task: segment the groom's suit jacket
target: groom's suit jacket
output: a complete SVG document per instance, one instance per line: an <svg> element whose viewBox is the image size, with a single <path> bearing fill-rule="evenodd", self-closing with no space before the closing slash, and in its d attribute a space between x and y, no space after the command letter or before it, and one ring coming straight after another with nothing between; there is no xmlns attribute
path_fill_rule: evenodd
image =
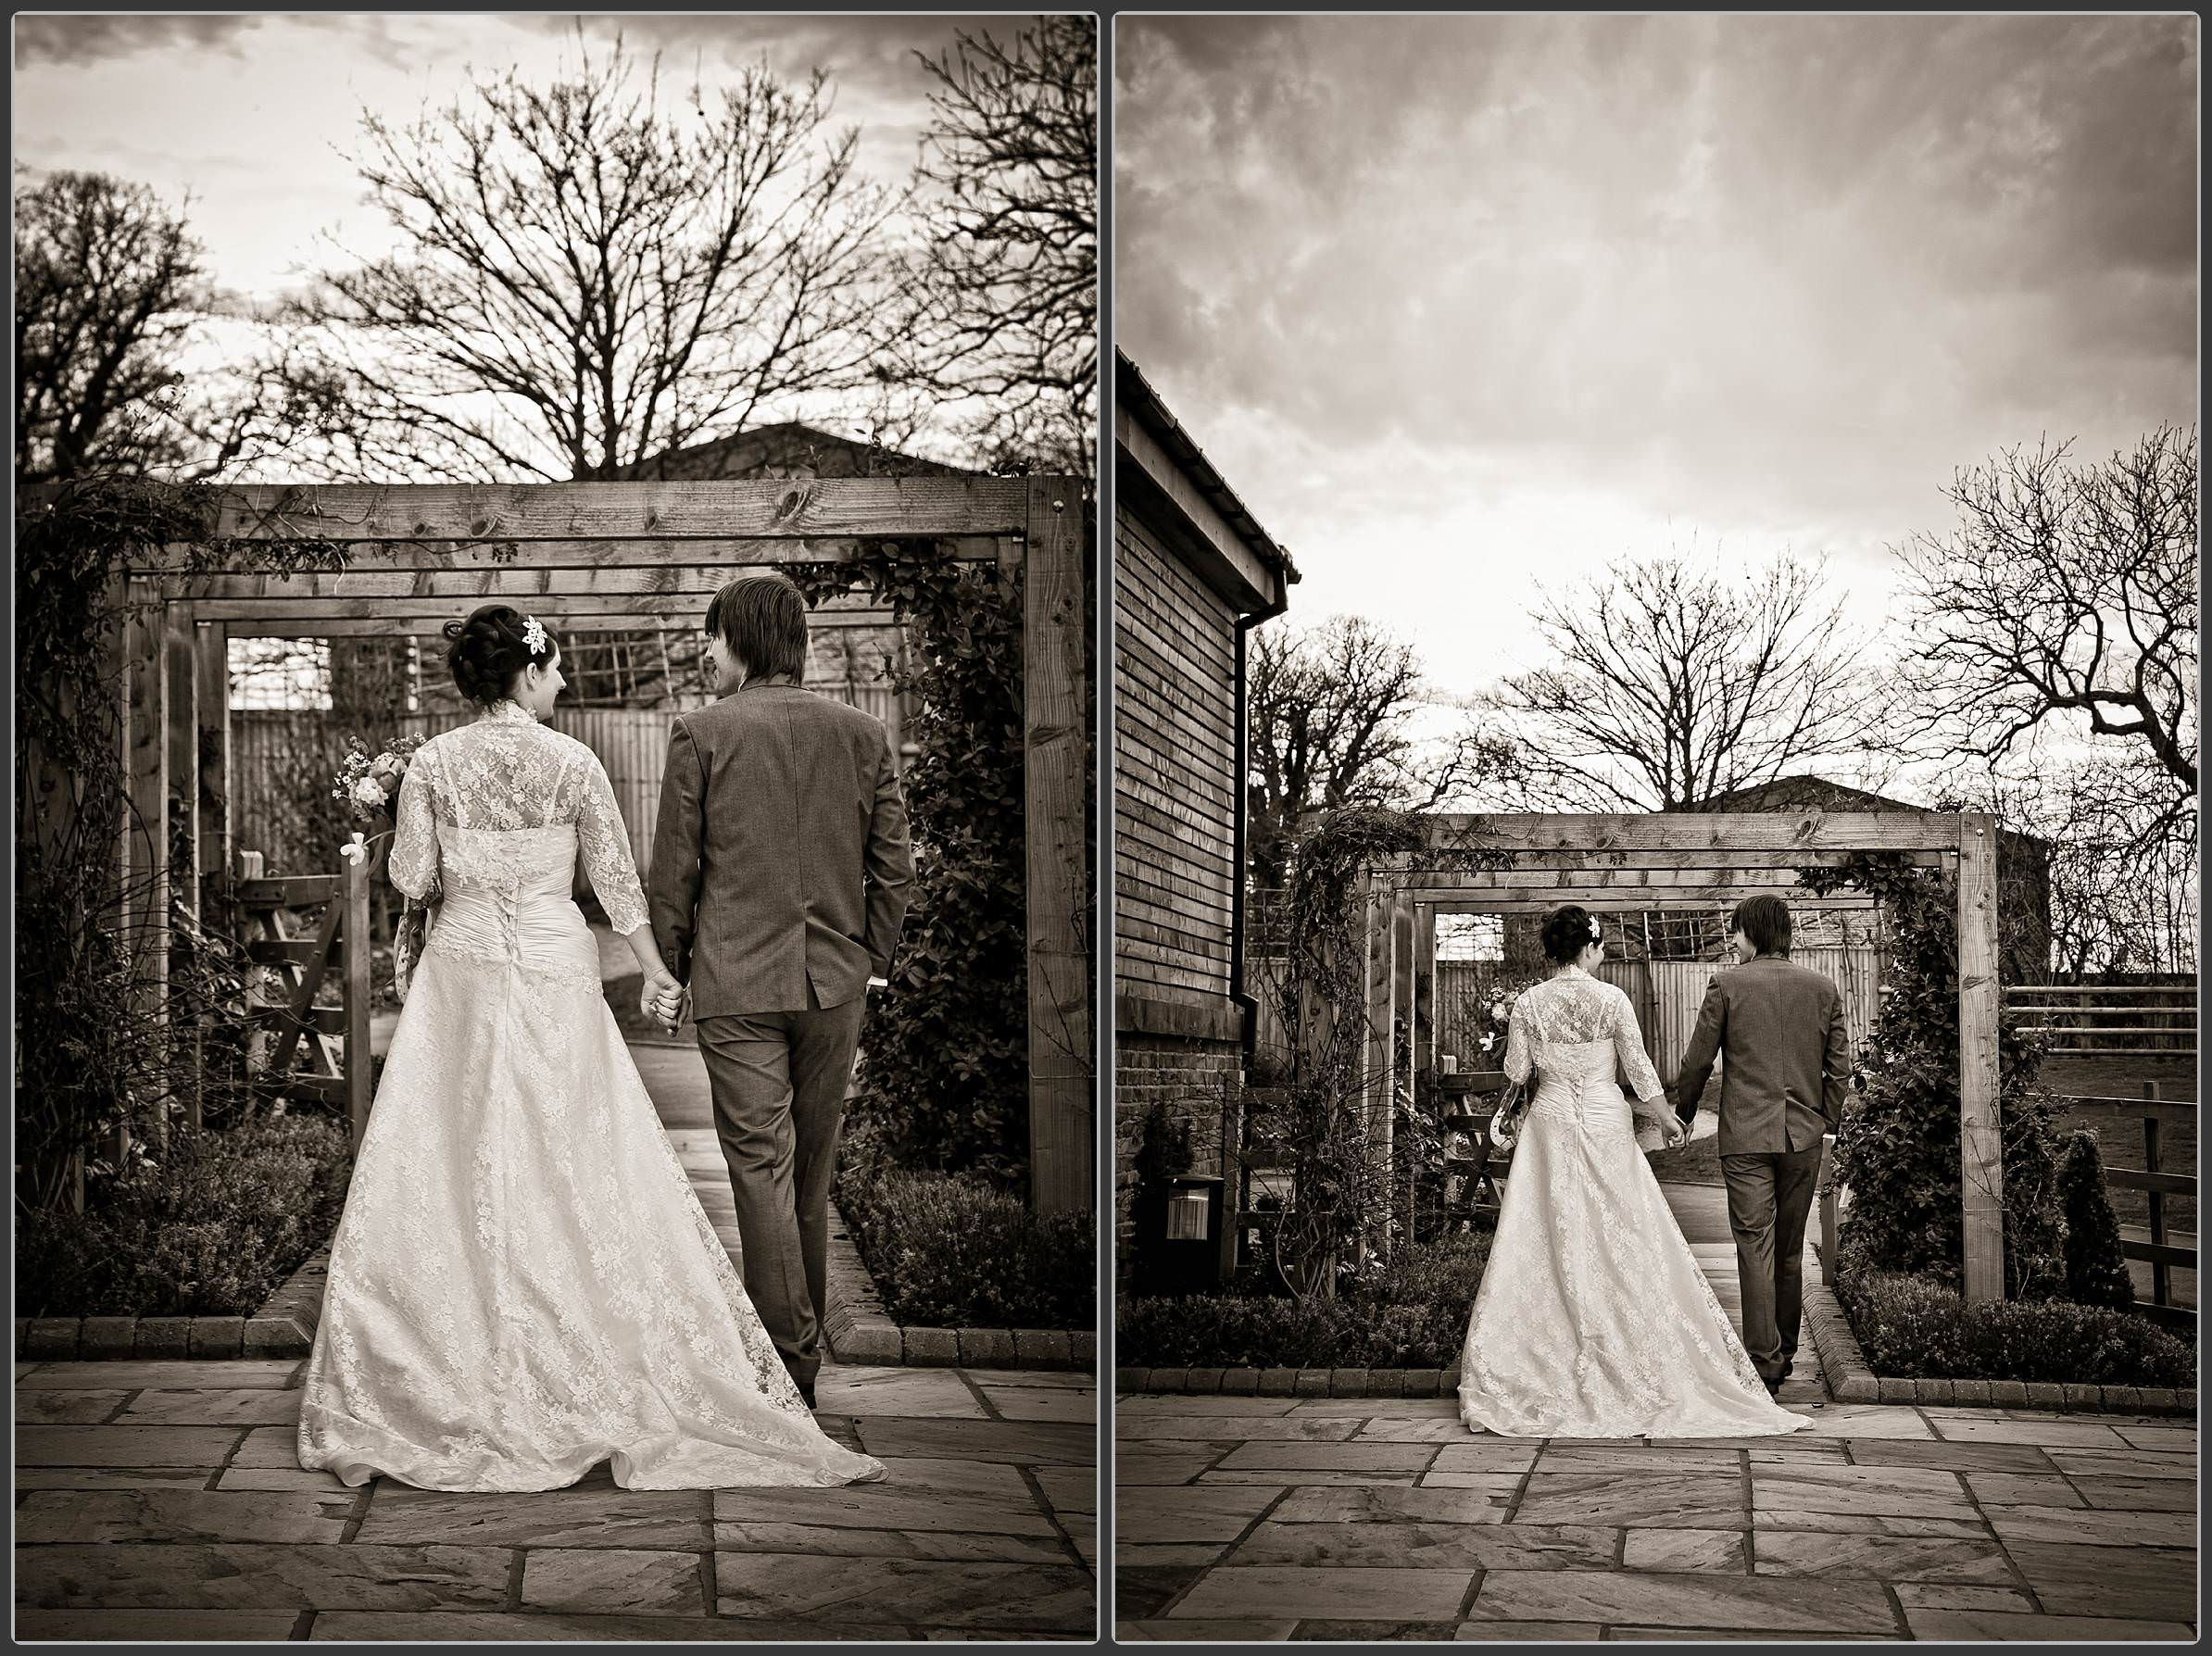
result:
<svg viewBox="0 0 2212 1656"><path fill-rule="evenodd" d="M1838 1129L1848 1087L1851 1061L1841 992L1829 978L1778 956L1763 955L1714 977L1681 1064L1677 1094L1678 1112L1686 1119L1694 1114L1717 1058L1725 1056L1717 1147L1719 1155L1817 1148L1823 1133Z"/></svg>
<svg viewBox="0 0 2212 1656"><path fill-rule="evenodd" d="M670 970L690 987L695 1018L805 1010L810 985L820 1007L835 1007L865 993L869 975L887 976L909 900L912 871L902 793L884 725L861 710L790 683L757 682L673 721L653 845L647 904L657 943Z"/></svg>

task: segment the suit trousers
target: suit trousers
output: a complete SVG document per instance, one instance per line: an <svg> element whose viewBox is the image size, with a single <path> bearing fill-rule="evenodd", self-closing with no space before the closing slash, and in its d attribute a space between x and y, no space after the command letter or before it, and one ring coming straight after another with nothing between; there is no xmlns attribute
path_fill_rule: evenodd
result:
<svg viewBox="0 0 2212 1656"><path fill-rule="evenodd" d="M806 1010L709 1017L697 1021L699 1045L709 1073L718 1135L732 1179L740 1237L742 1277L748 1297L795 1382L811 1386L821 1366L826 1293L827 1214L845 1098L866 1008L865 994L826 1010L817 1005L811 988Z"/></svg>
<svg viewBox="0 0 2212 1656"><path fill-rule="evenodd" d="M1729 1221L1737 1253L1744 1345L1762 1378L1776 1379L1797 1348L1802 1314L1802 1267L1805 1227L1821 1161L1819 1143L1805 1150L1721 1155Z"/></svg>

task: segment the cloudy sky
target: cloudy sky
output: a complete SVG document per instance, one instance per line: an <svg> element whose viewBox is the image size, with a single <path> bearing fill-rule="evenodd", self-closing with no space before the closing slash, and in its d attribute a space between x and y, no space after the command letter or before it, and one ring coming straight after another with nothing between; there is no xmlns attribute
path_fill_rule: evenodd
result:
<svg viewBox="0 0 2212 1656"><path fill-rule="evenodd" d="M1940 490L1955 467L2046 433L2098 456L2196 410L2196 27L2193 18L1597 17L1123 18L1115 32L1118 339L1304 573L1293 616L1363 611L1414 640L1442 687L1469 691L1532 657L1524 614L1539 583L1565 583L1615 557L1691 547L1751 566L1783 547L1827 558L1855 618L1878 627L1891 601L1892 545L1950 521Z"/></svg>
<svg viewBox="0 0 2212 1656"><path fill-rule="evenodd" d="M927 112L928 78L912 53L941 54L960 28L993 27L1002 37L1020 19L944 16L576 16L547 15L18 15L15 20L14 155L34 169L103 169L153 186L173 201L190 192L193 221L217 282L254 298L296 286L301 269L322 257L319 235L335 230L349 247L379 249L382 231L343 152L355 144L364 107L400 122L466 90L471 68L495 74L513 67L547 81L575 57L577 24L596 49L622 30L634 49L664 49L663 79L704 78L766 57L777 71L798 78L818 66L833 74L836 124L861 127L862 165L890 182L906 178Z"/></svg>

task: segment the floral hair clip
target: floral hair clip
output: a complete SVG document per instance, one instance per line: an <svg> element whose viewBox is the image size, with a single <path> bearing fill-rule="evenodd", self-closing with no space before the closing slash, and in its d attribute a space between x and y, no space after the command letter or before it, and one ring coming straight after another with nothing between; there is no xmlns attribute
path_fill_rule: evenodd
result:
<svg viewBox="0 0 2212 1656"><path fill-rule="evenodd" d="M1595 916L1591 916L1589 921L1590 935L1593 942L1602 941L1602 929L1599 921Z"/></svg>
<svg viewBox="0 0 2212 1656"><path fill-rule="evenodd" d="M534 657L545 654L547 643L547 635L541 622L534 616L525 616L523 624L522 636L527 648Z"/></svg>

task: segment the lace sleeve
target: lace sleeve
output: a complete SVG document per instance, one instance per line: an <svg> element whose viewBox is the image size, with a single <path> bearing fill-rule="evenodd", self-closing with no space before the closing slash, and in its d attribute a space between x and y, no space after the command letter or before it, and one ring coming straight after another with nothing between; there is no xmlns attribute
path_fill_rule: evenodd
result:
<svg viewBox="0 0 2212 1656"><path fill-rule="evenodd" d="M1615 989L1614 998L1613 1038L1619 1062L1629 1082L1632 1095L1640 1102L1665 1098L1665 1088L1645 1049L1632 1004L1625 992Z"/></svg>
<svg viewBox="0 0 2212 1656"><path fill-rule="evenodd" d="M434 761L428 748L418 753L403 775L396 809L394 836L387 869L394 886L411 899L435 901L439 894L440 858L431 770Z"/></svg>
<svg viewBox="0 0 2212 1656"><path fill-rule="evenodd" d="M647 910L625 829L608 776L596 756L586 755L580 762L582 784L576 822L581 859L615 934L625 936L647 923Z"/></svg>
<svg viewBox="0 0 2212 1656"><path fill-rule="evenodd" d="M1509 1014L1507 1041L1503 1067L1509 1080L1517 1085L1526 1085L1533 1070L1533 1056L1529 1025L1529 1015L1525 996L1516 999Z"/></svg>

